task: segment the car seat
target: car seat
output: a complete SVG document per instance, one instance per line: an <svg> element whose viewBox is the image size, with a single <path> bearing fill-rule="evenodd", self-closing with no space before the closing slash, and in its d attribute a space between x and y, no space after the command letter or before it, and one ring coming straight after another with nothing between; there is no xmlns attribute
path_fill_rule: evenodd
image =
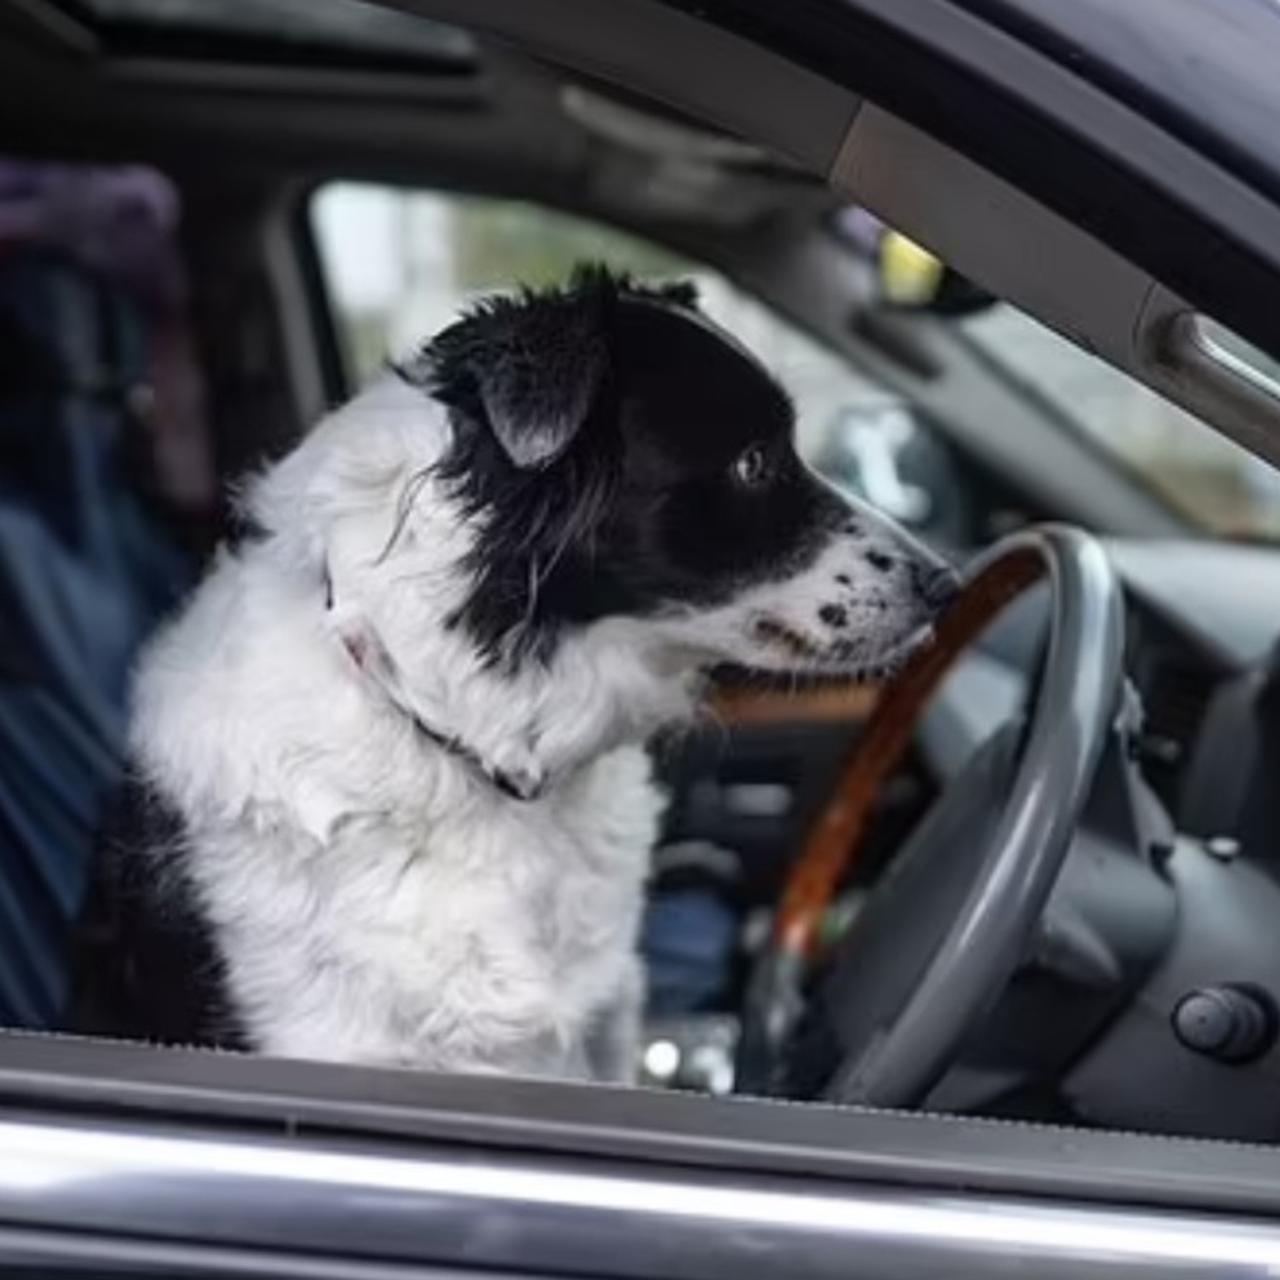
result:
<svg viewBox="0 0 1280 1280"><path fill-rule="evenodd" d="M129 669L147 632L190 584L197 565L177 547L157 513L149 508L130 462L132 410L146 390L147 356L146 322L126 292L66 255L45 249L21 248L0 259L0 1024L37 1028L55 1025L68 989L68 939L83 896L96 829L121 767Z"/></svg>

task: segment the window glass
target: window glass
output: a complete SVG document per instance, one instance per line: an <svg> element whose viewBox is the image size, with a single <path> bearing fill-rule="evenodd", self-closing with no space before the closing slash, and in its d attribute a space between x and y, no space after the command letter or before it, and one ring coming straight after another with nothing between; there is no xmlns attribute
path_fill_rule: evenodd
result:
<svg viewBox="0 0 1280 1280"><path fill-rule="evenodd" d="M1048 410L1061 429L1081 436L1208 533L1246 538L1280 539L1280 473L1205 423L963 277L866 210L850 204L831 216L831 231L871 278L869 307L896 312L899 323L929 326L941 321L985 359L994 374L1025 395L1029 412ZM1269 394L1280 395L1280 364L1204 316L1197 322L1202 343Z"/></svg>
<svg viewBox="0 0 1280 1280"><path fill-rule="evenodd" d="M957 321L965 334L1008 372L1023 379L1048 398L1099 445L1138 472L1160 492L1208 530L1228 536L1280 538L1280 473L1236 444L1132 378L1087 353L1011 306L999 304Z"/></svg>
<svg viewBox="0 0 1280 1280"><path fill-rule="evenodd" d="M796 401L799 446L813 461L830 461L832 435L881 421L895 440L904 428L898 405L878 385L707 267L672 254L653 244L590 221L528 203L345 183L323 187L313 202L313 222L343 355L351 381L361 384L445 325L474 297L520 283L536 286L564 280L578 262L596 261L647 279L677 278L694 280L707 313L740 339L780 377Z"/></svg>

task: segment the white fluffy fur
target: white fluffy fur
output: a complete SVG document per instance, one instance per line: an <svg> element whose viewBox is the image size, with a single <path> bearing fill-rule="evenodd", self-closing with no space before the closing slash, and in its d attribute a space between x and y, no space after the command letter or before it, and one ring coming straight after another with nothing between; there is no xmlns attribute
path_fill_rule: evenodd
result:
<svg viewBox="0 0 1280 1280"><path fill-rule="evenodd" d="M457 564L473 534L430 480L414 486L448 441L442 411L418 391L388 379L330 417L252 489L247 505L272 537L219 560L187 609L150 647L137 680L133 746L145 771L184 816L188 834L185 866L218 933L234 998L256 1043L271 1054L431 1068L624 1077L629 1074L640 982L635 946L644 883L661 807L641 744L656 727L690 713L696 667L710 656L770 661L752 648L750 620L764 608L807 633L839 567L872 592L862 554L839 540L805 574L698 617L599 622L561 646L547 670L532 664L512 678L485 669L465 635L442 625L466 588ZM536 801L510 800L415 730L410 712L460 735L495 766L546 782ZM858 621L864 632L902 623L873 600ZM390 659L357 667L344 641ZM325 609L325 572L333 579L335 607ZM386 552L400 510L404 531Z"/></svg>

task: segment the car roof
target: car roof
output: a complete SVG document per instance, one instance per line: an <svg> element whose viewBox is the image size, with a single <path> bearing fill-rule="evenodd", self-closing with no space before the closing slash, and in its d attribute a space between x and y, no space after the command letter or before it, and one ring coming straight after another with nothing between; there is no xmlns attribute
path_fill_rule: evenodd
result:
<svg viewBox="0 0 1280 1280"><path fill-rule="evenodd" d="M1280 65L1280 7L1270 0L1072 0L1049 5L1042 0L961 0L964 8L1042 51L1077 76L1105 89L1276 199L1280 199L1280 131L1276 130L1277 102L1276 70Z"/></svg>

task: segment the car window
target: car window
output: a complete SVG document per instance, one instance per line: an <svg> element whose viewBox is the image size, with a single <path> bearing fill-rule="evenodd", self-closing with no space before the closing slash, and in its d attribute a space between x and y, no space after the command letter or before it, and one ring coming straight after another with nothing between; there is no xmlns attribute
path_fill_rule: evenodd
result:
<svg viewBox="0 0 1280 1280"><path fill-rule="evenodd" d="M962 341L985 360L995 375L1017 387L1030 403L1039 399L1064 430L1071 430L1101 450L1207 533L1245 538L1280 538L1280 474L1243 448L1137 381L956 274L938 259L858 206L846 206L832 217L831 228L855 258L871 267L871 306L908 315L924 313L943 320ZM1210 338L1228 359L1244 363L1251 377L1267 379L1271 387L1278 387L1276 363L1210 321Z"/></svg>
<svg viewBox="0 0 1280 1280"><path fill-rule="evenodd" d="M530 203L363 184L333 183L318 190L312 204L312 224L349 383L360 385L448 323L464 305L485 292L510 289L515 282L536 286L563 280L579 261L597 261L642 277L692 279L708 314L746 344L782 379L797 405L797 444L804 456L836 482L865 494L868 484L881 505L910 522L923 497L897 478L892 459L921 428L902 404L885 389L711 269L602 224Z"/></svg>
<svg viewBox="0 0 1280 1280"><path fill-rule="evenodd" d="M1138 472L1163 495L1211 533L1248 538L1280 538L1280 472L1132 378L1086 352L1013 307L998 304L955 321L963 334L1009 373L1026 381L1037 392L1046 396L1098 445Z"/></svg>

